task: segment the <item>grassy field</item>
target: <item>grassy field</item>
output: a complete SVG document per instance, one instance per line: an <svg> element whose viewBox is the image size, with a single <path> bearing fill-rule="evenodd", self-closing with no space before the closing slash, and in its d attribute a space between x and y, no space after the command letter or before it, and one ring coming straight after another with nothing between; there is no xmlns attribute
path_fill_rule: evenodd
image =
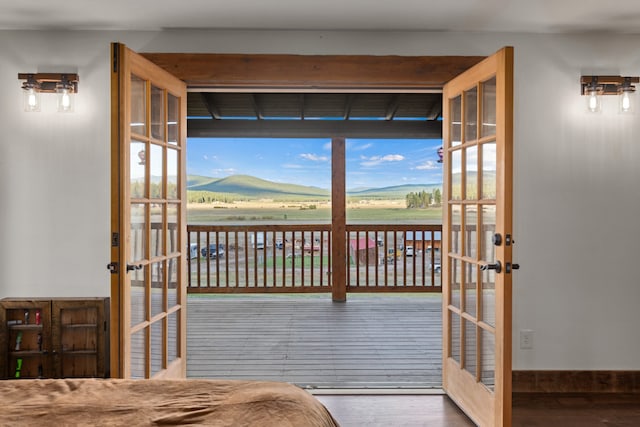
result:
<svg viewBox="0 0 640 427"><path fill-rule="evenodd" d="M258 201L254 202L243 202L208 204L188 204L187 209L187 220L189 224L241 223L272 222L284 222L329 223L331 219L331 210L328 203L310 205L302 203L286 203L271 201ZM349 203L347 207L347 221L351 223L358 222L383 223L389 224L398 223L429 223L438 224L442 223L442 209L438 207L423 209L407 209L404 204L404 200L370 201L365 200L357 203Z"/></svg>

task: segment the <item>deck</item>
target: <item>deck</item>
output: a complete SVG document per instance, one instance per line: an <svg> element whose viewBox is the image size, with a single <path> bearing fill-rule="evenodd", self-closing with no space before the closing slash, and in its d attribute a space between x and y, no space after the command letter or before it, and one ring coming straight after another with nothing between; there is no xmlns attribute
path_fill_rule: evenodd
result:
<svg viewBox="0 0 640 427"><path fill-rule="evenodd" d="M187 377L192 378L256 379L290 382L304 387L315 388L427 388L441 387L441 294L348 294L348 303L332 303L330 294L264 295L190 295L188 301L187 356Z"/></svg>

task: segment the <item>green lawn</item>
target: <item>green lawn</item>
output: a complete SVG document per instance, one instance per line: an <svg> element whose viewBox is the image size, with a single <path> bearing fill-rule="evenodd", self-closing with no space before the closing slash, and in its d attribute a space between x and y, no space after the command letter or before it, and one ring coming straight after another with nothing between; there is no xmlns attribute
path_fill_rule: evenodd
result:
<svg viewBox="0 0 640 427"><path fill-rule="evenodd" d="M187 223L192 224L204 224L238 222L286 222L291 221L311 223L331 223L331 210L325 208L304 210L298 209L227 209L193 210L187 209ZM397 208L384 208L378 209L368 208L366 209L347 209L347 219L348 223L359 222L396 223L408 223L412 222L442 224L442 208L415 209Z"/></svg>

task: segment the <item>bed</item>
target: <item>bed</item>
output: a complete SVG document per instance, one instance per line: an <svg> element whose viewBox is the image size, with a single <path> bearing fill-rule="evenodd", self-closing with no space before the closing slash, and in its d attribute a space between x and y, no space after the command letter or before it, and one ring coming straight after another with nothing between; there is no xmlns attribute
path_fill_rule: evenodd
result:
<svg viewBox="0 0 640 427"><path fill-rule="evenodd" d="M193 379L179 380L69 379L45 380L10 380L0 381L0 425L23 426L124 426L181 425L290 427L334 427L338 425L326 408L308 392L287 383L260 381L206 380Z"/></svg>

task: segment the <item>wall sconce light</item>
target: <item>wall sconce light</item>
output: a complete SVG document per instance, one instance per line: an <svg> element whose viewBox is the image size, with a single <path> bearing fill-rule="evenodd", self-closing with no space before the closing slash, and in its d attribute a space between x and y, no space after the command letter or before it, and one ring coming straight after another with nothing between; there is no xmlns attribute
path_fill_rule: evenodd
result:
<svg viewBox="0 0 640 427"><path fill-rule="evenodd" d="M40 111L40 93L53 93L57 94L57 104L59 112L73 112L74 108L74 94L78 92L78 83L79 79L77 74L63 73L18 73L18 79L26 81L21 85L24 92L24 109L28 112L35 112Z"/></svg>
<svg viewBox="0 0 640 427"><path fill-rule="evenodd" d="M633 101L635 90L635 86L631 84L630 77L625 77L624 81L620 88L619 105L619 109L621 113L629 113L633 112Z"/></svg>
<svg viewBox="0 0 640 427"><path fill-rule="evenodd" d="M619 109L621 113L629 113L633 111L633 95L635 91L634 83L640 83L640 77L604 76L581 76L581 94L587 96L587 111L595 113L601 111L601 96L606 95L619 95Z"/></svg>

